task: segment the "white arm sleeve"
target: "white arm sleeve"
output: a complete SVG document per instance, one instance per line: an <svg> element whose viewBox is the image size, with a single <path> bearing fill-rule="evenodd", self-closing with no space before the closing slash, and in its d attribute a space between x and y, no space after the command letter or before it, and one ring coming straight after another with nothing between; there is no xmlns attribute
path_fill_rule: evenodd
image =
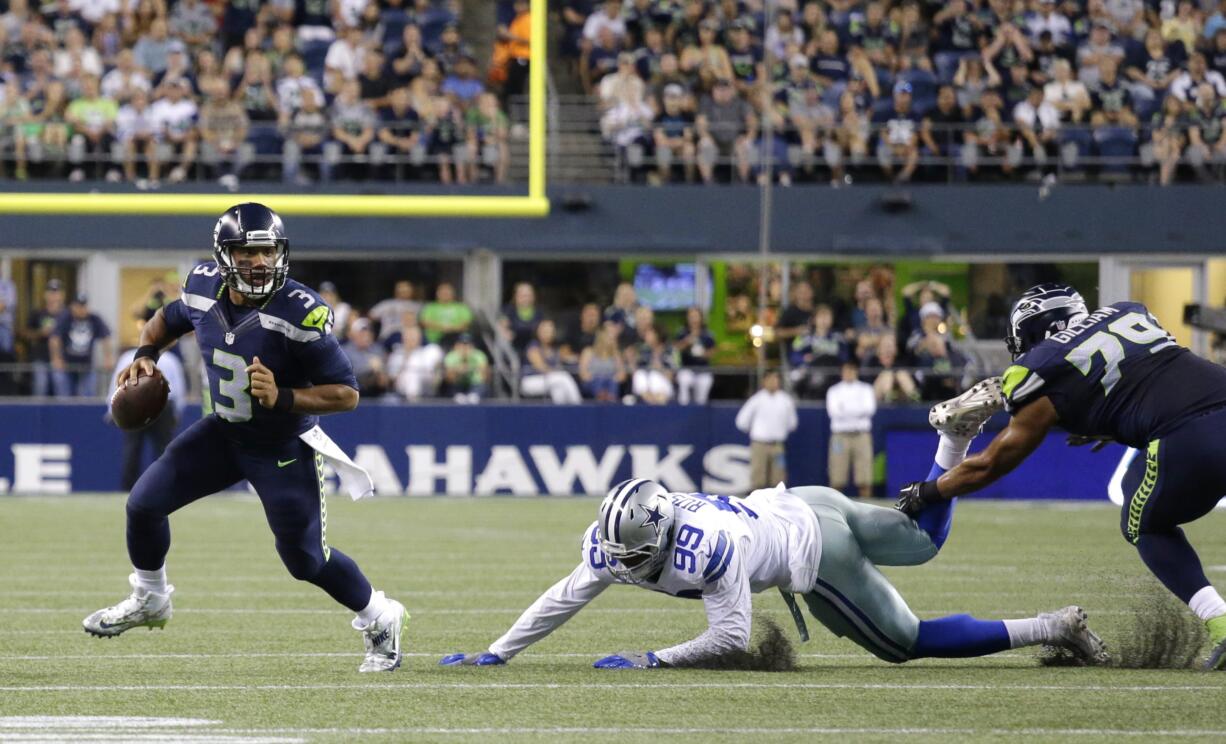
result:
<svg viewBox="0 0 1226 744"><path fill-rule="evenodd" d="M570 575L556 583L524 611L512 627L489 647L489 652L508 660L530 645L540 640L562 625L603 591L607 585L586 563L581 563Z"/></svg>
<svg viewBox="0 0 1226 744"><path fill-rule="evenodd" d="M751 427L757 400L756 396L751 396L741 408L738 413L735 419L735 425L737 429L747 434Z"/></svg>
<svg viewBox="0 0 1226 744"><path fill-rule="evenodd" d="M743 542L736 551L725 574L715 583L708 586L703 595L703 601L708 620L708 629L694 639L656 652L657 657L666 664L675 665L716 656L735 650L747 650L749 646L752 617L752 594L748 576L741 557L744 546Z"/></svg>

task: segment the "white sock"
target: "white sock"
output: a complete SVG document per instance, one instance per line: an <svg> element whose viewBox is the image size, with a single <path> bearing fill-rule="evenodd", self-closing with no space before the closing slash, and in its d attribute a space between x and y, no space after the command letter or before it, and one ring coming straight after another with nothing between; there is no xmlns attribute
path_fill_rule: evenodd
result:
<svg viewBox="0 0 1226 744"><path fill-rule="evenodd" d="M972 439L958 439L942 434L935 458L935 462L938 466L947 471L953 469L965 459Z"/></svg>
<svg viewBox="0 0 1226 744"><path fill-rule="evenodd" d="M165 565L156 570L150 571L134 568L135 575L139 586L149 592L157 594L165 594L167 591L167 579Z"/></svg>
<svg viewBox="0 0 1226 744"><path fill-rule="evenodd" d="M1226 615L1226 602L1213 586L1209 585L1203 588L1193 595L1188 604L1190 608L1203 622L1222 615Z"/></svg>
<svg viewBox="0 0 1226 744"><path fill-rule="evenodd" d="M366 607L357 613L357 622L364 628L368 626L376 620L383 612L388 604L383 591L376 591L372 589L372 593L369 601Z"/></svg>
<svg viewBox="0 0 1226 744"><path fill-rule="evenodd" d="M1007 620L1003 621L1010 639L1010 648L1016 648L1035 645L1047 642L1049 638L1049 630L1046 622L1036 617L1027 619Z"/></svg>

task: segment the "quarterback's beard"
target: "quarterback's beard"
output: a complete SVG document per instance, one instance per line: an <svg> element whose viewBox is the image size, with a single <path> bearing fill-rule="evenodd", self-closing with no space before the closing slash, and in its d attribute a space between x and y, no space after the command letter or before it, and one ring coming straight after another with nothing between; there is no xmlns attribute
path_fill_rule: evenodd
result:
<svg viewBox="0 0 1226 744"><path fill-rule="evenodd" d="M797 671L797 655L791 642L783 630L769 618L762 617L757 620L758 629L756 646L752 646L748 651L737 650L674 665L679 668L687 668L738 671L781 672Z"/></svg>

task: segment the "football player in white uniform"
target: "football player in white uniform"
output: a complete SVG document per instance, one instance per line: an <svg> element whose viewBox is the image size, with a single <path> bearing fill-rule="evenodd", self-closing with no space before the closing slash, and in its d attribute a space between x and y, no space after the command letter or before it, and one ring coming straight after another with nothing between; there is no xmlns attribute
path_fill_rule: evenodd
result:
<svg viewBox="0 0 1226 744"><path fill-rule="evenodd" d="M703 600L709 628L696 638L656 651L625 651L595 661L596 668L649 668L692 665L749 648L753 594L775 586L782 590L799 624L803 623L791 594L801 594L812 615L837 636L846 636L884 661L899 663L918 658L981 656L1023 646L1046 644L1064 648L1089 663L1103 663L1108 659L1103 642L1086 626L1085 612L1074 606L1024 619L988 621L961 615L920 621L876 565L919 565L936 556L948 533L952 512L947 509L917 521L896 510L859 503L828 487L762 488L743 499L697 493L670 493L652 480L632 479L615 486L601 503L597 519L582 535L580 565L536 600L504 635L483 652L445 656L441 665L501 665L563 624L611 584L629 584L683 598ZM968 391L967 396L990 399L991 405L962 406L939 422L944 466L965 456L965 445L997 408L999 383Z"/></svg>

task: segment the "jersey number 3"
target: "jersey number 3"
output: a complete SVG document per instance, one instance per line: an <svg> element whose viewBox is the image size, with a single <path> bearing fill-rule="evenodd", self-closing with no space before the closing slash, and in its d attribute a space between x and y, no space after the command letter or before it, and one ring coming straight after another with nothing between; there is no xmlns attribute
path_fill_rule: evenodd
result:
<svg viewBox="0 0 1226 744"><path fill-rule="evenodd" d="M214 349L212 364L222 372L228 371L230 375L228 379L218 378L218 394L214 400L214 410L217 415L228 421L238 423L252 419L252 402L248 391L250 382L246 369L248 364L242 357L219 349ZM228 398L229 404L225 402Z"/></svg>
<svg viewBox="0 0 1226 744"><path fill-rule="evenodd" d="M1105 395L1109 395L1122 376L1118 368L1127 354L1121 339L1139 346L1152 346L1148 352L1154 353L1177 344L1172 337L1147 316L1136 312L1130 312L1109 324L1106 331L1096 332L1064 357L1084 375L1089 376L1093 367L1093 356L1101 354L1106 365L1102 381Z"/></svg>

